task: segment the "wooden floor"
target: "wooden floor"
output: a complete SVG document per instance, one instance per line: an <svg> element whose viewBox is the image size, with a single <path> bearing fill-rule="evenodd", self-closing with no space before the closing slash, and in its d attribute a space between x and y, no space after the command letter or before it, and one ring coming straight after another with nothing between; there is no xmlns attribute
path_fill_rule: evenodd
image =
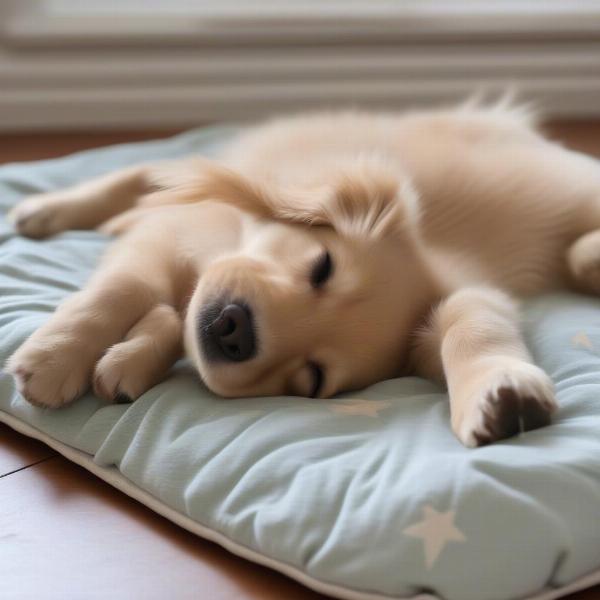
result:
<svg viewBox="0 0 600 600"><path fill-rule="evenodd" d="M85 600L89 599L134 600L190 599L213 600L316 600L325 598L274 572L233 556L215 545L200 539L177 527L56 454L44 445L19 435L0 424L0 600ZM161 137L173 132L148 131L135 133L119 132L84 134L0 135L0 163L52 157L83 149L107 144ZM600 156L600 123L555 123L549 130L553 136L576 148ZM600 600L600 586L571 596L568 600Z"/></svg>

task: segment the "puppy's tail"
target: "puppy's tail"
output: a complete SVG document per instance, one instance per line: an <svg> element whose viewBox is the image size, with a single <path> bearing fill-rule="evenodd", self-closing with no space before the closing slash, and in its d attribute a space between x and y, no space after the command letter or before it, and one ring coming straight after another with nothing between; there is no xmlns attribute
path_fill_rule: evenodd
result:
<svg viewBox="0 0 600 600"><path fill-rule="evenodd" d="M465 101L460 104L456 109L458 113L471 116L478 115L493 116L503 121L511 121L521 127L536 128L542 120L542 107L539 101L521 99L517 83L510 83L505 86L503 90L494 92L481 86Z"/></svg>

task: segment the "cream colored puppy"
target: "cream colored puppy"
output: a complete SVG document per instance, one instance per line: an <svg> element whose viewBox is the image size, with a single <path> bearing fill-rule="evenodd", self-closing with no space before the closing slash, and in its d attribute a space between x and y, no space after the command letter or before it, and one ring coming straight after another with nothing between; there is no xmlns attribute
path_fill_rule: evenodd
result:
<svg viewBox="0 0 600 600"><path fill-rule="evenodd" d="M97 394L109 400L134 399L162 379L184 349L208 387L222 396L290 395L324 397L410 372L445 380L449 391L453 431L466 446L477 446L549 423L556 406L551 379L534 364L521 337L516 299L569 285L600 293L600 167L596 161L553 144L536 132L526 111L511 107L479 108L467 105L454 110L402 114L334 113L285 118L248 130L215 162L193 158L170 163L138 166L65 190L28 198L11 212L17 228L24 235L41 238L67 229L98 228L119 236L85 289L72 297L12 355L8 365L23 396L36 405L57 407L74 400L92 383Z"/></svg>

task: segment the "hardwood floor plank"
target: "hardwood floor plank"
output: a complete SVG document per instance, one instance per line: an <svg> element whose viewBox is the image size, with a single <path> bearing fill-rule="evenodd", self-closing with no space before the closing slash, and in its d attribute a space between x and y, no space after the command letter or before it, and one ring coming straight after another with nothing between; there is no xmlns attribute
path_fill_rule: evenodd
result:
<svg viewBox="0 0 600 600"><path fill-rule="evenodd" d="M565 145L582 152L600 157L600 121L554 121L543 127L543 130L553 139L563 142Z"/></svg>
<svg viewBox="0 0 600 600"><path fill-rule="evenodd" d="M28 134L0 134L0 163L37 160L57 157L95 147L169 137L181 130L172 129L161 129L157 130L135 131L77 132L71 132L47 134L34 133Z"/></svg>
<svg viewBox="0 0 600 600"><path fill-rule="evenodd" d="M594 588L590 588L581 592L567 596L564 600L600 600L600 586L595 586Z"/></svg>
<svg viewBox="0 0 600 600"><path fill-rule="evenodd" d="M0 478L39 462L57 454L45 445L41 443L25 437L15 432L5 425L0 424Z"/></svg>

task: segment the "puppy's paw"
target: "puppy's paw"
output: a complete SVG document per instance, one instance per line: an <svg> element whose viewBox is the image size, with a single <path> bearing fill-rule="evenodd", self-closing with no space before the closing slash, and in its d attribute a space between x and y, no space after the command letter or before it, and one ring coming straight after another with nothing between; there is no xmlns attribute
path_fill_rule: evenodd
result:
<svg viewBox="0 0 600 600"><path fill-rule="evenodd" d="M122 342L111 347L96 365L93 377L93 390L97 396L109 402L130 402L136 399L155 384L153 373L149 372L143 361L144 357L137 344Z"/></svg>
<svg viewBox="0 0 600 600"><path fill-rule="evenodd" d="M89 362L80 344L73 343L67 338L62 338L38 336L25 342L8 361L6 369L13 375L18 390L28 402L37 406L57 408L74 400L87 390L90 373Z"/></svg>
<svg viewBox="0 0 600 600"><path fill-rule="evenodd" d="M585 291L597 294L600 294L600 231L594 231L581 237L573 243L568 252L567 257L567 263L572 278L579 288Z"/></svg>
<svg viewBox="0 0 600 600"><path fill-rule="evenodd" d="M145 315L129 332L125 340L109 348L97 364L94 373L94 390L97 395L110 402L132 401L164 379L173 363L180 357L182 350L182 320L173 307L165 305L158 305Z"/></svg>
<svg viewBox="0 0 600 600"><path fill-rule="evenodd" d="M552 381L541 369L525 362L519 362L509 366L492 369L479 375L475 386L470 386L469 397L463 402L459 400L464 409L453 421L454 432L464 445L471 448L481 446L550 424L552 414L557 408Z"/></svg>
<svg viewBox="0 0 600 600"><path fill-rule="evenodd" d="M136 399L155 385L164 379L170 367L176 358L167 351L163 353L149 337L140 337L119 343L110 348L96 365L93 377L93 388L95 394L109 402L130 402Z"/></svg>
<svg viewBox="0 0 600 600"><path fill-rule="evenodd" d="M17 204L8 214L8 218L20 234L27 237L38 239L47 237L60 232L68 228L65 219L65 214L70 208L53 195L43 195L33 196Z"/></svg>

